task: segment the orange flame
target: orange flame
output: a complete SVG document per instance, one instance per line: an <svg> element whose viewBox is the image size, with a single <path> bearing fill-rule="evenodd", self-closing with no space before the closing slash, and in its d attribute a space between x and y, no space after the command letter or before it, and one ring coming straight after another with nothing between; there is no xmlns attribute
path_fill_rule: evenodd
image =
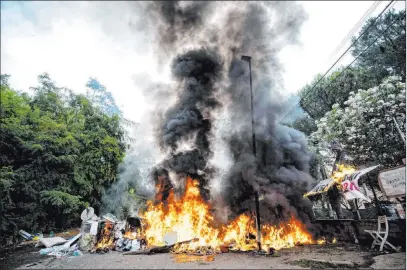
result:
<svg viewBox="0 0 407 270"><path fill-rule="evenodd" d="M230 223L226 225L216 225L214 218L210 210L210 204L201 199L198 181L187 178L185 193L182 198L176 200L172 191L170 193L167 204L160 203L155 206L150 200L147 204L147 209L142 216L144 217L146 224L144 236L149 246L160 246L165 245L164 236L167 232L177 232L177 242L185 241L197 238L198 240L187 244L183 244L175 247L175 252L189 252L208 248L219 253L221 246L232 246L232 249L244 251L255 250L257 247L255 236L256 232L254 219L249 214L242 214ZM280 226L263 225L261 230L262 236L262 247L266 252L270 248L278 249L292 247L298 244L310 244L315 243L303 224L293 216L287 224L280 224Z"/></svg>
<svg viewBox="0 0 407 270"><path fill-rule="evenodd" d="M97 249L110 248L112 247L114 242L114 238L112 234L113 224L109 222L106 222L102 232L101 238L98 242L95 247Z"/></svg>
<svg viewBox="0 0 407 270"><path fill-rule="evenodd" d="M137 239L140 240L140 236L141 230L138 229L137 232L132 232L128 231L124 233L126 234L122 237L133 240Z"/></svg>
<svg viewBox="0 0 407 270"><path fill-rule="evenodd" d="M336 170L337 171L333 172L332 177L335 181L336 183L340 184L344 179L344 178L346 175L354 173L356 170L354 167L345 165L346 164L341 164L339 165L338 165Z"/></svg>

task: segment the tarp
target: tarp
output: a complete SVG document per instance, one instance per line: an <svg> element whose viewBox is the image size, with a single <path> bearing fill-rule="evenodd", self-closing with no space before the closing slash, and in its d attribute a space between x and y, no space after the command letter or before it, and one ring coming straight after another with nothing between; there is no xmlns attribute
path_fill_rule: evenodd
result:
<svg viewBox="0 0 407 270"><path fill-rule="evenodd" d="M359 170L351 174L345 176L341 183L344 196L348 200L354 199L356 198L363 199L370 202L370 199L366 197L363 193L360 192L358 182L359 178L363 175L375 169L381 165L374 166ZM335 184L335 180L333 178L329 178L321 181L310 191L304 195L306 197L327 192L332 185Z"/></svg>
<svg viewBox="0 0 407 270"><path fill-rule="evenodd" d="M379 167L379 165L369 167L355 172L351 174L345 176L343 181L341 182L344 198L345 196L346 200L360 199L364 200L368 202L371 202L371 200L363 194L360 190L358 182L359 178L363 175Z"/></svg>
<svg viewBox="0 0 407 270"><path fill-rule="evenodd" d="M305 197L312 196L317 194L321 194L327 191L335 182L333 178L329 178L321 181L310 191L304 195Z"/></svg>

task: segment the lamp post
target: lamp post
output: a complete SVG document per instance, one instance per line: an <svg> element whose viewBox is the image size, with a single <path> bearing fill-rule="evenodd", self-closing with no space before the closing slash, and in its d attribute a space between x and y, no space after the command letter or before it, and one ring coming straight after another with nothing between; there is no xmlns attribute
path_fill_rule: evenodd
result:
<svg viewBox="0 0 407 270"><path fill-rule="evenodd" d="M252 138L253 150L253 154L256 158L256 144L255 140L254 123L253 102L252 80L251 69L251 57L242 55L240 59L249 63L250 84L251 102L251 106L252 126ZM256 219L257 239L258 251L261 251L261 228L260 219L259 200L259 196L258 191L255 191L255 199Z"/></svg>

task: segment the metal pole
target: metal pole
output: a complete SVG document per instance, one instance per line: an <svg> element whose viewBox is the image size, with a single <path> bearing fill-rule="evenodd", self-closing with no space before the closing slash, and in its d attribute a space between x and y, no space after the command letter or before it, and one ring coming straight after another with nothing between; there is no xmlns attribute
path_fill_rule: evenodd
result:
<svg viewBox="0 0 407 270"><path fill-rule="evenodd" d="M252 82L251 65L251 57L249 56L242 56L242 60L247 61L249 64L250 87L251 99L251 105L252 125L252 137L253 153L256 158L256 141L255 136L254 119L253 98ZM258 191L255 191L255 199L256 219L257 239L258 251L261 251L261 231L260 212L259 199L259 195Z"/></svg>
<svg viewBox="0 0 407 270"><path fill-rule="evenodd" d="M257 238L257 240L258 250L261 251L261 230L260 213L259 200L259 196L258 191L255 191L255 198L256 218ZM253 153L255 157L257 156L256 145L255 132L254 123L254 119L253 98L252 84L251 63L251 58L249 61L250 85L251 97L251 104L252 124L252 137L253 149Z"/></svg>
<svg viewBox="0 0 407 270"><path fill-rule="evenodd" d="M405 145L406 143L406 141L404 136L395 118L396 117L392 117L393 120L400 135L400 136L402 139L404 143Z"/></svg>
<svg viewBox="0 0 407 270"><path fill-rule="evenodd" d="M254 123L254 117L253 100L252 82L251 67L251 60L249 60L250 83L251 99L251 106L252 124L252 135L253 153L255 157L256 155L256 144L255 140Z"/></svg>

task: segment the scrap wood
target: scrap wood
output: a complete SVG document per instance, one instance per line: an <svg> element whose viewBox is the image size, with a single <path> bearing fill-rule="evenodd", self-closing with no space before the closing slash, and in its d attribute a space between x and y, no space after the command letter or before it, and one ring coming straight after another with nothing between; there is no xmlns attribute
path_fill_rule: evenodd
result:
<svg viewBox="0 0 407 270"><path fill-rule="evenodd" d="M153 247L143 250L131 251L123 253L123 255L138 255L158 253L162 253L169 252L171 248L172 248L177 245L184 244L197 241L200 240L197 238L195 238L190 240L178 242L174 244L157 247Z"/></svg>

